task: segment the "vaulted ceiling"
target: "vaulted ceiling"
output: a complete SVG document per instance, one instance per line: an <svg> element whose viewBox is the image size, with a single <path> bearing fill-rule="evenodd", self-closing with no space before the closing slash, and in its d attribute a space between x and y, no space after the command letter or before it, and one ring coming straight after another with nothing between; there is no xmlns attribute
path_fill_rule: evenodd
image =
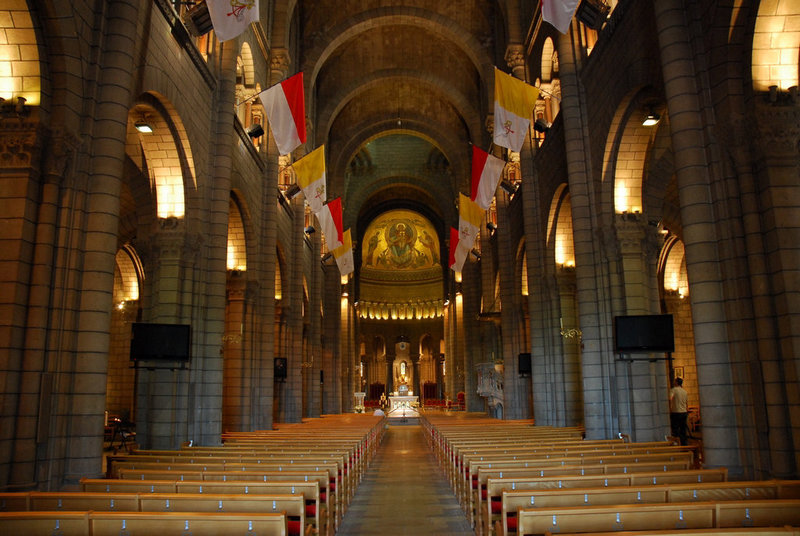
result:
<svg viewBox="0 0 800 536"><path fill-rule="evenodd" d="M470 144L486 145L489 138L484 123L491 93L497 46L495 35L503 35L500 10L495 2L464 0L437 3L426 0L404 0L401 5L385 6L386 2L370 1L312 0L298 4L300 54L307 87L312 93L314 146L326 145L329 198L342 196L345 226L353 229L354 239L359 240L370 221L386 210L399 207L420 211L433 222L443 240L446 227L457 225L457 192L469 193Z"/></svg>

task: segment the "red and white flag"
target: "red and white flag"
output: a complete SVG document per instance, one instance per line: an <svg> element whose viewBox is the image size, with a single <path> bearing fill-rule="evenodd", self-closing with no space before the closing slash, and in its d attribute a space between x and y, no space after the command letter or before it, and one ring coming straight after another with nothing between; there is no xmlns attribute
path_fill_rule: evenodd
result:
<svg viewBox="0 0 800 536"><path fill-rule="evenodd" d="M469 253L469 249L465 249L460 243L459 238L459 230L451 227L450 234L449 266L449 267L456 272L461 272L465 261Z"/></svg>
<svg viewBox="0 0 800 536"><path fill-rule="evenodd" d="M327 246L329 250L333 250L343 245L342 212L341 197L337 197L324 205L320 211L316 213L322 232L325 237Z"/></svg>
<svg viewBox="0 0 800 536"><path fill-rule="evenodd" d="M472 163L471 198L478 206L485 210L489 208L502 175L506 162L489 154L476 146L473 146Z"/></svg>
<svg viewBox="0 0 800 536"><path fill-rule="evenodd" d="M259 97L264 107L280 155L288 154L301 144L306 142L305 111L304 96L303 73L300 72L273 86L261 92Z"/></svg>
<svg viewBox="0 0 800 536"><path fill-rule="evenodd" d="M307 202L315 214L321 210L327 199L326 186L326 175L324 149L324 144L293 164L297 179L297 183L304 193Z"/></svg>
<svg viewBox="0 0 800 536"><path fill-rule="evenodd" d="M573 15L580 0L542 0L541 6L543 19L553 25L557 30L563 34L567 32Z"/></svg>
<svg viewBox="0 0 800 536"><path fill-rule="evenodd" d="M259 0L206 0L214 31L220 42L232 39L236 37L245 31L251 22L255 22L259 20Z"/></svg>
<svg viewBox="0 0 800 536"><path fill-rule="evenodd" d="M333 253L341 276L348 275L354 271L354 260L350 228L343 233L343 242L341 246L333 250Z"/></svg>

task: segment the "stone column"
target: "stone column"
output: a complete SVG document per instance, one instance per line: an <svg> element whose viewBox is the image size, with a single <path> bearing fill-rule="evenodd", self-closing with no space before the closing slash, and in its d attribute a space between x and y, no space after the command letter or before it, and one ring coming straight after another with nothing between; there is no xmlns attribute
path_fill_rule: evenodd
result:
<svg viewBox="0 0 800 536"><path fill-rule="evenodd" d="M504 367L504 419L520 419L528 416L527 409L526 391L519 376L518 363L518 356L523 350L520 339L520 318L519 301L516 295L516 245L511 240L511 221L508 213L510 201L510 196L502 190L496 197L498 222L497 239L498 262L500 281L500 295L502 304L501 317L501 326ZM506 50L505 59L515 77L525 81L524 66L524 48L520 45L509 45ZM510 154L509 160L516 160L518 156Z"/></svg>
<svg viewBox="0 0 800 536"><path fill-rule="evenodd" d="M74 237L85 245L82 267L76 268L83 275L74 279L79 288L78 317L74 335L76 340L73 352L56 352L65 362L52 364L52 369L69 374L54 378L53 409L61 415L52 420L47 455L41 458L48 464L39 468L41 475L50 474L52 489L61 489L63 485L76 483L83 476L99 474L104 438L95 430L102 430L104 419L106 374L110 339L113 279L118 236L119 201L124 170L127 119L132 100L134 57L136 52L138 11L147 8L140 0L113 0L107 7L108 18L104 36L105 48L98 61L103 65L92 112L94 123L89 130L92 136L87 154L92 154L83 237ZM81 364L76 368L75 356Z"/></svg>
<svg viewBox="0 0 800 536"><path fill-rule="evenodd" d="M386 354L385 358L386 364L386 376L385 387L387 396L394 391L393 378L393 365L395 357L394 355Z"/></svg>
<svg viewBox="0 0 800 536"><path fill-rule="evenodd" d="M715 200L711 195L710 163L704 151L708 140L702 124L704 115L701 108L699 88L695 79L698 69L695 63L684 3L679 0L653 0L669 116L681 212L681 219L694 324L698 380L703 419L703 435L706 465L710 467L725 466L732 476L742 474L742 461L737 433L738 425L726 331L722 277L717 243L720 239L714 226L716 218L713 208Z"/></svg>
<svg viewBox="0 0 800 536"><path fill-rule="evenodd" d="M412 387L414 394L422 399L421 387L420 378L420 369L419 365L420 359L420 354L415 354L409 356L412 362L412 370L413 378Z"/></svg>
<svg viewBox="0 0 800 536"><path fill-rule="evenodd" d="M582 54L579 45L570 34L559 36L557 42L562 90L561 114L563 119L570 198L572 207L573 239L575 251L575 270L579 323L582 333L581 368L584 399L584 420L587 439L611 438L618 431L614 403L617 385L611 385L614 374L614 357L611 351L612 321L605 293L607 282L603 277L602 256L596 243L597 222L595 192L589 165L590 149L586 139L586 109L584 92L578 73L578 61ZM570 31L575 33L575 24Z"/></svg>

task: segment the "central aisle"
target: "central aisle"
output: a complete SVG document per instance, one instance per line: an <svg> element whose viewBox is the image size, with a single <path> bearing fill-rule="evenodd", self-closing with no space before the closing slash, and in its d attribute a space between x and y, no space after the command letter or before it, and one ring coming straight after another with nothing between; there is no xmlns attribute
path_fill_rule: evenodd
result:
<svg viewBox="0 0 800 536"><path fill-rule="evenodd" d="M337 536L402 535L474 535L469 524L424 439L421 426L390 426L378 453L357 489L355 496L348 509Z"/></svg>

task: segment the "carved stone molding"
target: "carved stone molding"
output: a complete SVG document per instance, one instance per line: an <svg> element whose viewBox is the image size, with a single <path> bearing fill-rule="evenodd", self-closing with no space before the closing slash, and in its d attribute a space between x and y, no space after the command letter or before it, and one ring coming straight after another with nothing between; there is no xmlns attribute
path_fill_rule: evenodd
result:
<svg viewBox="0 0 800 536"><path fill-rule="evenodd" d="M797 105L785 106L759 105L757 110L758 122L758 137L759 147L766 157L796 157L800 151L800 109Z"/></svg>
<svg viewBox="0 0 800 536"><path fill-rule="evenodd" d="M287 50L285 49L273 49L271 58L270 59L270 69L274 76L276 75L280 80L287 77L291 63L291 59Z"/></svg>
<svg viewBox="0 0 800 536"><path fill-rule="evenodd" d="M509 68L515 71L518 69L524 68L525 64L524 47L521 45L509 45L506 49L504 58Z"/></svg>
<svg viewBox="0 0 800 536"><path fill-rule="evenodd" d="M61 178L71 174L78 150L81 144L81 140L77 135L72 132L61 129L56 129L51 133L48 144L48 150L45 155L44 162L44 173L50 177Z"/></svg>
<svg viewBox="0 0 800 536"><path fill-rule="evenodd" d="M22 169L34 166L40 145L39 139L42 134L38 121L33 120L9 119L0 121L0 169Z"/></svg>

